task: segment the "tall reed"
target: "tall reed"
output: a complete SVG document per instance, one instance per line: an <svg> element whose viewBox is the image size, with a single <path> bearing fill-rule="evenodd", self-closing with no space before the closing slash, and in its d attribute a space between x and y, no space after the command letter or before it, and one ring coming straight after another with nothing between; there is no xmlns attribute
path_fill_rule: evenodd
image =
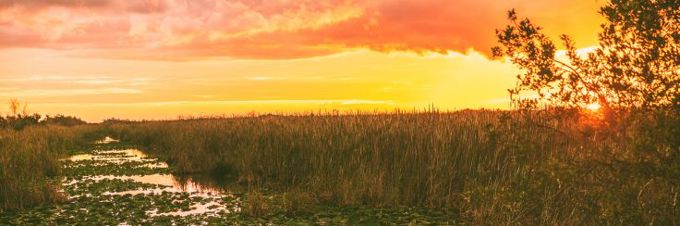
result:
<svg viewBox="0 0 680 226"><path fill-rule="evenodd" d="M171 121L111 124L109 130L124 141L138 145L168 161L175 171L180 173L209 172L231 173L238 176L240 182L255 188L262 187L274 188L286 192L305 192L320 203L345 205L396 206L415 206L458 211L472 223L511 224L614 224L624 222L678 223L678 186L676 178L680 178L679 164L669 157L646 162L642 156L678 156L678 146L667 140L640 141L655 136L638 127L626 130L608 131L578 115L555 120L535 115L522 115L517 112L485 111L463 111L448 113L433 112L396 112L392 114L376 114L272 116L229 118L213 118ZM672 139L671 129L658 129ZM678 123L677 116L666 126L670 128ZM636 125L653 125L651 120ZM650 152L643 155L641 149Z"/></svg>
<svg viewBox="0 0 680 226"><path fill-rule="evenodd" d="M57 201L61 198L58 192L59 184L56 178L60 173L60 167L59 158L64 156L68 151L72 151L85 146L95 138L89 133L97 130L92 126L63 127L59 126L32 126L19 131L11 129L0 129L0 210L18 209L37 204Z"/></svg>

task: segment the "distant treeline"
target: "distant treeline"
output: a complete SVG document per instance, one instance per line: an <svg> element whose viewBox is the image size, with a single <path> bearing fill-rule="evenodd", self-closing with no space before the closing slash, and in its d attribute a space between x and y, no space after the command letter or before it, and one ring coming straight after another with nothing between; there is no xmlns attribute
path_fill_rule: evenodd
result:
<svg viewBox="0 0 680 226"><path fill-rule="evenodd" d="M28 126L37 125L53 125L70 126L83 125L88 123L79 118L72 116L66 116L61 114L54 116L47 115L43 116L39 114L34 114L30 115L26 114L18 114L16 115L11 115L3 117L0 117L0 128L6 128L18 130L21 130Z"/></svg>

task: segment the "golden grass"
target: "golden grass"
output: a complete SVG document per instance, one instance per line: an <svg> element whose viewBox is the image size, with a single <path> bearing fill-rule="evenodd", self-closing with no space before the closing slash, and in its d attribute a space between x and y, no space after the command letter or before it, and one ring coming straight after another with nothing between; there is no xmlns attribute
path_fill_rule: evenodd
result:
<svg viewBox="0 0 680 226"><path fill-rule="evenodd" d="M255 189L262 187L272 188L287 192L304 191L312 196L302 200L337 205L411 206L458 211L473 224L595 224L645 223L678 224L680 213L677 205L680 173L680 158L677 141L678 114L665 112L656 117L644 116L625 121L625 126L604 126L598 123L586 122L583 116L573 115L555 120L534 115L528 116L512 112L488 111L466 111L443 113L435 112L397 112L393 114L312 115L198 119L174 121L115 124L109 126L110 131L123 140L138 145L168 161L175 171L181 173L216 171L236 174L241 182Z"/></svg>
<svg viewBox="0 0 680 226"><path fill-rule="evenodd" d="M85 137L87 131L93 131L97 128L90 126L67 127L55 126L33 126L18 131L10 129L0 129L0 210L17 209L41 203L49 203L57 201L62 198L58 191L60 182L56 178L60 173L59 157L64 156L66 152L74 150L87 144L89 139Z"/></svg>

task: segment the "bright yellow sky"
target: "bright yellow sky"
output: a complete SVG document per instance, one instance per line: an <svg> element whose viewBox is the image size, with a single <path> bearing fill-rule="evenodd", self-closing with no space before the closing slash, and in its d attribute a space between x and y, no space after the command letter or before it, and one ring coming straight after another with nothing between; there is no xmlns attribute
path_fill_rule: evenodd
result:
<svg viewBox="0 0 680 226"><path fill-rule="evenodd" d="M205 1L160 0L131 2L113 0L48 3L30 0L19 3L0 3L0 100L19 99L29 104L29 110L43 114L62 114L75 115L89 121L99 121L106 118L159 119L175 118L180 115L210 115L277 112L284 113L330 110L382 110L422 108L432 105L445 110L468 108L508 108L507 89L513 86L517 70L509 63L487 59L486 53L494 42L493 30L504 25L504 10L514 7L534 19L553 37L561 33L572 33L581 47L594 45L600 17L596 13L599 1L561 1L533 4L528 1L463 1L455 2L435 0L413 1L280 1L269 5L253 0L234 1L227 4Z"/></svg>

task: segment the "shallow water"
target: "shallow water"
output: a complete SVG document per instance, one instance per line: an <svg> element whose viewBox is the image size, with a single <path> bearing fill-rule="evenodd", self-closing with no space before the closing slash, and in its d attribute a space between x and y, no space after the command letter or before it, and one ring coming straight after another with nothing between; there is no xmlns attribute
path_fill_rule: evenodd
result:
<svg viewBox="0 0 680 226"><path fill-rule="evenodd" d="M136 149L125 149L121 150L98 150L91 153L74 155L65 159L76 162L87 160L102 161L102 164L109 164L116 163L118 164L126 162L149 162L148 167L164 168L168 168L168 164L164 162L160 162L155 158L151 158L140 150Z"/></svg>
<svg viewBox="0 0 680 226"><path fill-rule="evenodd" d="M217 196L224 195L224 191L221 189L200 184L190 180L186 181L180 181L177 177L170 174L149 174L151 175L133 176L119 176L105 175L92 177L90 178L96 181L104 179L119 179L126 180L130 179L137 182L160 185L169 186L168 188L160 189L151 189L131 190L123 192L116 192L111 194L139 194L160 193L164 191L169 192L185 192L193 194L191 195L210 196Z"/></svg>
<svg viewBox="0 0 680 226"><path fill-rule="evenodd" d="M167 173L151 173L153 174L131 175L121 175L99 174L87 175L70 179L63 182L64 186L73 186L77 184L85 182L92 183L104 180L114 180L131 181L151 185L158 185L160 188L142 188L119 191L106 191L101 194L105 196L140 195L160 195L166 193L183 193L188 195L188 197L198 197L214 199L204 203L194 203L186 210L161 213L153 210L147 211L147 215L152 216L161 216L165 215L182 216L201 214L213 215L222 212L231 212L240 208L227 208L228 203L220 202L224 197L234 197L223 189L196 182L190 178L184 177L180 177ZM153 169L168 169L168 164L150 156L137 149L127 149L117 150L114 149L110 150L96 150L91 153L74 155L67 158L71 165L66 168L83 166L92 167L108 167L130 163L141 163L137 167ZM118 141L107 136L104 140L97 142L97 144L108 144L118 142Z"/></svg>
<svg viewBox="0 0 680 226"><path fill-rule="evenodd" d="M107 136L108 137L106 137L102 140L101 141L97 141L96 144L107 144L111 143L120 142L117 140L112 138Z"/></svg>
<svg viewBox="0 0 680 226"><path fill-rule="evenodd" d="M452 225L455 221L456 213L435 213L417 208L388 208L328 206L311 206L314 212L288 212L287 194L271 190L249 191L246 186L234 184L230 177L216 178L211 175L172 175L167 164L136 149L119 149L115 139L107 138L98 143L93 151L63 159L61 192L66 196L64 202L42 205L29 209L11 213L0 213L0 225L423 225ZM253 206L260 208L259 213L253 214Z"/></svg>

